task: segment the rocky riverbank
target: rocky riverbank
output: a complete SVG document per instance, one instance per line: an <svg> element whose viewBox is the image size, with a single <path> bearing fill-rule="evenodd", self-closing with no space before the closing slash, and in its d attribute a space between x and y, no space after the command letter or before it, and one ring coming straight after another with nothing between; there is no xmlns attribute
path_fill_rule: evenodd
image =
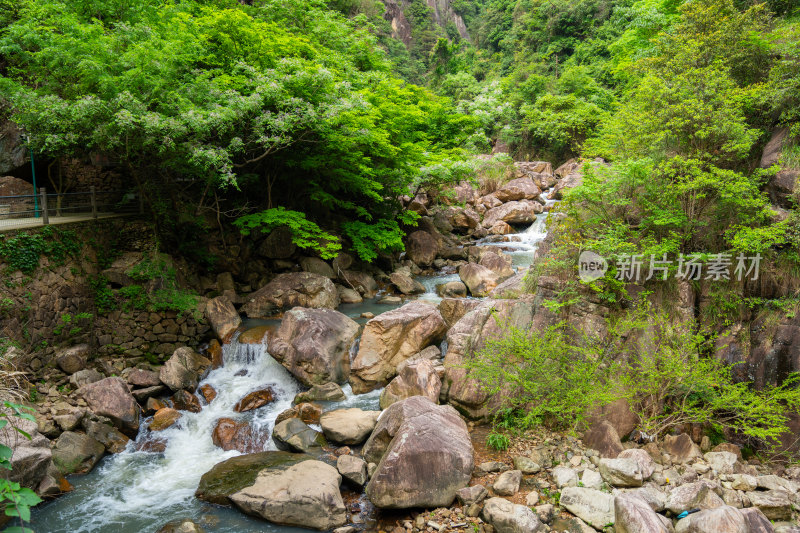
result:
<svg viewBox="0 0 800 533"><path fill-rule="evenodd" d="M302 256L282 231L274 231L255 246L264 262L251 260L212 279L200 279L199 316L160 318L140 333L169 348L162 359L150 361L138 353L106 354L88 344L59 349L38 373L37 427L25 427L34 439L14 442L13 477L50 498L70 491L67 475L90 472L106 453L111 455L102 474L124 483L126 465L141 461L147 474L135 478L144 490L170 492L169 519L188 501L229 507L276 524L337 531L481 531L485 532L592 531L642 532L649 531L793 531L800 471L778 469L744 457L734 444L713 447L692 431L640 446L628 440L638 423L624 407L597 416L581 440L543 432L514 438L507 453L487 451L482 427L499 403L469 373L463 364L506 326L536 330L561 319L542 303L558 289L558 280L539 277L533 287L526 287L525 273L543 233L536 227L564 190L580 182L579 164L571 161L553 172L549 162L516 163L508 182L479 188L463 183L448 198L406 197L406 206L422 215L418 229L407 236L405 256L392 263L390 272L358 263L345 252L332 261ZM103 517L118 511L94 507L91 519L74 515L63 531L94 531L98 524L116 523L146 510L129 505L105 523ZM600 330L607 308L588 296L566 319ZM121 286L127 286L130 256L105 270ZM187 522L169 524L163 531L214 531L218 524ZM187 339L160 343L164 320L171 320ZM169 485L157 471L185 474L185 484ZM159 502L150 498L145 509L152 512ZM86 499L75 506L85 513Z"/></svg>

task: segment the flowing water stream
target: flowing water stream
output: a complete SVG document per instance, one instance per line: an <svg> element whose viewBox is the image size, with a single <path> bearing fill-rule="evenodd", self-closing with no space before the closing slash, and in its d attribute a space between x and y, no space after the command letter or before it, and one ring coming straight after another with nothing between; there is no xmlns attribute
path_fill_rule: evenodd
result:
<svg viewBox="0 0 800 533"><path fill-rule="evenodd" d="M286 369L269 355L266 344L240 344L237 336L223 348L225 366L211 371L201 384L212 385L218 396L198 413L183 411L179 423L157 434L165 443L163 454L137 450L138 445L152 438L144 421L138 437L123 453L107 456L86 476L69 476L75 490L34 510L31 526L38 533L136 533L153 532L172 520L189 518L198 522L210 533L245 533L264 532L297 533L308 530L277 525L247 516L233 509L215 506L196 499L194 494L201 476L219 462L238 455L238 451L224 451L213 444L211 436L218 419L224 417L249 420L253 426L271 432L276 415L289 408L300 386ZM477 244L498 246L511 255L516 268L524 268L531 264L538 244L546 235L546 213L537 216L536 221L523 232L506 236L500 241L485 239ZM276 400L266 406L247 413L235 413L233 407L245 394L266 386L273 388ZM324 410L352 407L378 410L379 390L363 395L353 395L348 384L343 388L347 396L345 402L323 405ZM361 322L360 314L368 311L376 315L399 306L382 304L376 298L359 304L342 305L339 310ZM459 275L452 273L418 278L427 291L418 298L435 303L441 300L435 291L438 284L459 280ZM267 440L267 449L275 449L272 439Z"/></svg>

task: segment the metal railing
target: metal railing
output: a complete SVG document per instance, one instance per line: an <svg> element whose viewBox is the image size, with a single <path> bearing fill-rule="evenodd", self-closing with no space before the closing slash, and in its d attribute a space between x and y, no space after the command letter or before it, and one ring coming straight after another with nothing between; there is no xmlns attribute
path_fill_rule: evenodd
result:
<svg viewBox="0 0 800 533"><path fill-rule="evenodd" d="M133 193L120 191L98 191L92 186L88 192L48 193L43 186L38 194L9 196L0 196L0 231L5 230L73 222L126 215L139 214L143 212L143 205L139 196Z"/></svg>

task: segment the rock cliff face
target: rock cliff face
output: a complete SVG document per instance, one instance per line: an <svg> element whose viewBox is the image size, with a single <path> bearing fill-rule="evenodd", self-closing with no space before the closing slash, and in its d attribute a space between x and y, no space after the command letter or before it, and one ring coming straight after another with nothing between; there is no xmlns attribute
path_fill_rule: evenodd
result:
<svg viewBox="0 0 800 533"><path fill-rule="evenodd" d="M408 0L383 0L386 10L383 17L392 24L392 37L401 41L409 48L412 43L412 25L404 13L412 2ZM450 0L425 0L431 11L432 18L437 25L444 29L450 22L454 25L462 39L470 40L466 26L462 18L453 8Z"/></svg>

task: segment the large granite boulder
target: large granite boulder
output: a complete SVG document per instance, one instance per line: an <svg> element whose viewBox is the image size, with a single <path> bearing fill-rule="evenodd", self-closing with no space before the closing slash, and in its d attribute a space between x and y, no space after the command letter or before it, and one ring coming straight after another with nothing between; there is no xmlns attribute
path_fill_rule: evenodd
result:
<svg viewBox="0 0 800 533"><path fill-rule="evenodd" d="M543 212L543 205L537 202L528 200L521 200L519 201L511 201L488 210L484 215L483 226L489 228L499 221L502 221L512 225L517 224L529 224L533 222L538 214Z"/></svg>
<svg viewBox="0 0 800 533"><path fill-rule="evenodd" d="M310 460L300 462L282 470L271 469L261 470L252 484L230 495L229 499L239 508L245 512L279 524L325 530L344 525L347 520L346 509L339 488L342 479L336 468L317 460Z"/></svg>
<svg viewBox="0 0 800 533"><path fill-rule="evenodd" d="M328 382L345 383L348 379L350 368L350 351L358 335L359 325L344 314L331 309L310 309L297 307L285 313L279 329L269 339L269 353L303 384L309 386Z"/></svg>
<svg viewBox="0 0 800 533"><path fill-rule="evenodd" d="M497 282L501 282L513 277L515 273L512 267L512 260L510 256L498 250L499 251L488 251L482 254L478 262L478 264L489 269L495 274Z"/></svg>
<svg viewBox="0 0 800 533"><path fill-rule="evenodd" d="M598 451L603 458L615 458L624 450L619 436L616 431L613 425L606 421L602 421L595 424L587 430L583 437L583 444L587 447Z"/></svg>
<svg viewBox="0 0 800 533"><path fill-rule="evenodd" d="M384 386L396 375L396 369L399 364L424 348L441 340L446 330L445 321L435 306L421 302L411 302L397 309L381 314L367 322L360 340L358 352L352 363L350 381L354 393L359 394Z"/></svg>
<svg viewBox="0 0 800 533"><path fill-rule="evenodd" d="M658 515L645 500L637 495L624 493L617 495L614 501L614 510L615 514L614 527L616 533L670 533L671 529L663 522L667 519Z"/></svg>
<svg viewBox="0 0 800 533"><path fill-rule="evenodd" d="M357 408L348 408L329 411L321 415L319 423L326 438L332 442L343 445L357 445L363 443L368 437L376 426L380 411L367 411Z"/></svg>
<svg viewBox="0 0 800 533"><path fill-rule="evenodd" d="M490 397L481 383L470 376L464 364L486 346L487 340L501 336L506 325L525 330L530 328L533 320L533 304L523 300L485 300L468 312L452 326L447 335L448 348L444 362L446 372L443 381L443 396L463 414L473 419L486 419L500 406L501 400L500 396Z"/></svg>
<svg viewBox="0 0 800 533"><path fill-rule="evenodd" d="M738 509L728 506L722 506L717 508L705 510L692 514L678 521L675 527L675 533L750 533L750 529L744 516Z"/></svg>
<svg viewBox="0 0 800 533"><path fill-rule="evenodd" d="M242 455L220 462L202 476L195 494L196 498L218 505L232 505L229 496L249 486L253 485L259 473L266 470L280 472L300 462L313 459L311 456L280 451L268 451L264 452Z"/></svg>
<svg viewBox="0 0 800 533"><path fill-rule="evenodd" d="M218 296L208 301L204 312L207 320L218 339L223 343L230 339L241 324L241 319L232 302L225 296Z"/></svg>
<svg viewBox="0 0 800 533"><path fill-rule="evenodd" d="M422 230L418 230L408 235L406 239L406 254L408 258L420 267L427 267L431 265L436 258L439 252L439 244L436 238L428 232Z"/></svg>
<svg viewBox="0 0 800 533"><path fill-rule="evenodd" d="M12 417L7 425L0 430L0 443L12 449L13 453L10 459L11 470L5 471L3 477L13 482L19 483L25 487L36 489L47 473L48 466L51 462L52 454L49 440L39 432L37 422L16 417ZM14 429L15 427L29 435L30 439Z"/></svg>
<svg viewBox="0 0 800 533"><path fill-rule="evenodd" d="M248 301L242 306L241 311L249 317L268 317L280 312L294 307L321 308L335 309L339 303L338 293L332 281L324 276L307 272L291 272L277 275L274 279L248 297Z"/></svg>
<svg viewBox="0 0 800 533"><path fill-rule="evenodd" d="M198 385L202 375L211 365L211 361L188 347L179 347L161 368L159 372L159 379L173 391L186 390L194 391Z"/></svg>
<svg viewBox="0 0 800 533"><path fill-rule="evenodd" d="M94 414L108 418L121 431L130 437L135 437L138 431L140 423L141 409L129 390L125 382L121 378L111 377L84 386L79 391Z"/></svg>
<svg viewBox="0 0 800 533"><path fill-rule="evenodd" d="M380 409L385 409L394 403L413 396L425 396L434 403L438 403L439 395L441 388L441 381L431 361L426 359L414 359L405 364L398 374L381 393L380 400Z"/></svg>
<svg viewBox="0 0 800 533"><path fill-rule="evenodd" d="M394 404L383 412L375 429L363 449L363 457L369 463L376 463L377 467L366 488L366 495L374 505L381 508L409 508L418 507L431 508L449 506L455 498L456 491L468 485L473 469L473 448L466 425L451 406L438 406L422 396L416 396Z"/></svg>
<svg viewBox="0 0 800 533"><path fill-rule="evenodd" d="M459 267L458 272L460 278L467 288L472 296L479 297L485 297L496 287L499 281L498 275L493 271L485 266L475 263L469 263Z"/></svg>
<svg viewBox="0 0 800 533"><path fill-rule="evenodd" d="M531 200L537 199L541 194L541 190L529 176L513 179L494 192L493 195L502 202L506 202L526 199Z"/></svg>
<svg viewBox="0 0 800 533"><path fill-rule="evenodd" d="M397 271L390 274L390 280L395 288L401 293L405 295L410 295L425 293L425 288L422 284L415 280L408 274L404 272Z"/></svg>

